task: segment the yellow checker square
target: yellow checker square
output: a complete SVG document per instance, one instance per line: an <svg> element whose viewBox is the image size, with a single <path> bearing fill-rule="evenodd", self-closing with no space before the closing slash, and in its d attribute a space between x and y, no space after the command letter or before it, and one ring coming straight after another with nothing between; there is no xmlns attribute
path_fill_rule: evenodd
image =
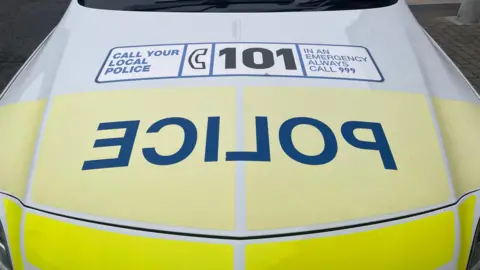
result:
<svg viewBox="0 0 480 270"><path fill-rule="evenodd" d="M21 251L21 238L22 234L21 230L22 218L22 208L20 204L8 198L4 198L3 202L5 210L7 222L2 226L6 226L6 228L11 257L14 269L18 269L23 270L23 261Z"/></svg>
<svg viewBox="0 0 480 270"><path fill-rule="evenodd" d="M153 235L145 236L131 235L124 232L110 231L106 228L92 228L60 221L30 213L26 213L24 241L27 261L40 269L99 270L133 269L204 270L233 270L234 258L234 250L233 246L226 244L195 242L186 240L168 239L163 239Z"/></svg>
<svg viewBox="0 0 480 270"><path fill-rule="evenodd" d="M30 166L33 156L38 133L42 121L45 105L45 100L39 100L7 105L0 107L0 140L1 144L0 149L0 190L6 191L19 198L24 198Z"/></svg>
<svg viewBox="0 0 480 270"><path fill-rule="evenodd" d="M450 211L411 221L407 221L381 228L367 228L357 232L350 232L345 234L306 239L288 240L247 245L245 252L247 270L261 270L265 269L288 270L308 269L313 270L328 270L332 269L339 270L361 269L376 270L433 270L448 263L453 259L455 243L455 228L454 213Z"/></svg>
<svg viewBox="0 0 480 270"><path fill-rule="evenodd" d="M468 192L480 188L480 168L478 160L480 156L480 143L478 142L480 134L480 104L461 101L449 100L434 98L434 104L448 159L454 185L456 196L459 197Z"/></svg>
<svg viewBox="0 0 480 270"><path fill-rule="evenodd" d="M267 116L271 161L267 162L250 162L245 165L247 228L251 230L275 229L314 225L373 217L447 203L451 196L449 182L428 103L423 95L399 92L320 88L246 88L244 93L245 147L248 152L257 149L255 116Z"/></svg>
<svg viewBox="0 0 480 270"><path fill-rule="evenodd" d="M32 196L34 202L51 207L103 217L108 217L155 224L206 229L233 230L235 222L235 164L222 158L222 153L235 148L235 88L174 88L166 89L132 90L81 93L55 97L48 118L34 177ZM219 126L218 162L205 162L206 154L207 125L212 120L208 117L217 117L222 120ZM179 157L179 152L188 154Z"/></svg>
<svg viewBox="0 0 480 270"><path fill-rule="evenodd" d="M468 260L469 258L472 245L472 241L475 228L475 218L474 216L476 200L476 196L472 195L462 201L458 207L458 212L460 224L460 238L459 236L460 243L460 247L459 258L457 264L457 269L467 269Z"/></svg>

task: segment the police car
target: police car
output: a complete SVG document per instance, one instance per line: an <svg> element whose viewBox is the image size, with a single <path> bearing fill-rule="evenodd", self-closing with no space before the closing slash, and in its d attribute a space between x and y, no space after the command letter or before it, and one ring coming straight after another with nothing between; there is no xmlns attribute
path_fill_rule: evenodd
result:
<svg viewBox="0 0 480 270"><path fill-rule="evenodd" d="M1 261L5 269L130 269L207 270L390 269L478 269L477 226L480 215L480 143L480 101L475 91L435 42L418 25L403 0L193 0L171 1L135 0L73 0L61 21L23 66L2 95L0 102L0 181Z"/></svg>

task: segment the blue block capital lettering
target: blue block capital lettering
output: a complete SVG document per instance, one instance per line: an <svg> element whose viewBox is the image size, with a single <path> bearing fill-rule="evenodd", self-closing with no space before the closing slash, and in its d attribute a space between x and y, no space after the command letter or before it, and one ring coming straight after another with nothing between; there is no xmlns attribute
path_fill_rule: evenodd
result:
<svg viewBox="0 0 480 270"><path fill-rule="evenodd" d="M184 118L178 117L172 117L170 118L166 118L158 121L153 124L148 128L147 133L156 133L160 131L163 127L170 125L176 125L180 127L184 130L184 141L182 145L178 151L172 155L166 156L161 155L156 152L155 148L143 148L142 150L144 158L149 162L156 165L172 165L180 162L185 159L191 154L195 147L197 139L197 131L195 125L189 120Z"/></svg>
<svg viewBox="0 0 480 270"><path fill-rule="evenodd" d="M96 160L91 160L85 161L83 165L82 170L88 170L109 168L116 167L123 167L128 166L130 159L133 147L139 124L139 119L134 121L130 121L110 122L100 123L97 130L126 129L124 137L116 138L100 139L96 140L94 144L94 148L117 146L120 146L119 154L117 158L106 159Z"/></svg>
<svg viewBox="0 0 480 270"><path fill-rule="evenodd" d="M361 149L379 151L383 164L385 169L390 170L397 170L397 166L388 142L384 131L380 123L372 122L350 121L344 123L341 128L342 135L347 142L354 147ZM366 141L362 141L355 137L354 132L357 129L369 129L373 134L375 141L373 142Z"/></svg>
<svg viewBox="0 0 480 270"><path fill-rule="evenodd" d="M267 117L256 117L256 138L257 150L254 152L236 152L232 151L226 153L226 161L271 161L270 151L270 147L268 125L268 121Z"/></svg>
<svg viewBox="0 0 480 270"><path fill-rule="evenodd" d="M312 118L304 117L295 117L297 118L292 118L284 122L279 129L279 138L282 149L289 157L298 162L309 165L320 165L325 164L333 160L337 154L338 148L337 142L334 133L327 125L320 121ZM319 130L323 137L324 143L324 148L322 152L313 156L306 155L297 150L297 149L293 143L292 134L293 129L299 125L309 125Z"/></svg>

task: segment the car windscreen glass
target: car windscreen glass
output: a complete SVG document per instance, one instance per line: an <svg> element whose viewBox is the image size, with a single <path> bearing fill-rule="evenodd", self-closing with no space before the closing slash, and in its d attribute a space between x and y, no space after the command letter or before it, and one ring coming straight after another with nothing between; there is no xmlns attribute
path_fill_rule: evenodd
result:
<svg viewBox="0 0 480 270"><path fill-rule="evenodd" d="M162 12L274 12L297 11L324 11L355 10L385 7L396 3L399 0L77 0L80 4L86 7L99 9L116 10Z"/></svg>

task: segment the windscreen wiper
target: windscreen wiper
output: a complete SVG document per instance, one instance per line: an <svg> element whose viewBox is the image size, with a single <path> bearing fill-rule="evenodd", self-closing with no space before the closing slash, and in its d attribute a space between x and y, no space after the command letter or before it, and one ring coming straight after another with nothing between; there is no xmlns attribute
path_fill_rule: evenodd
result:
<svg viewBox="0 0 480 270"><path fill-rule="evenodd" d="M374 7L378 5L378 1L374 0L357 0L353 1L337 0L310 0L310 1L299 3L295 6L300 7L310 7L316 10L342 10L363 9L370 8Z"/></svg>
<svg viewBox="0 0 480 270"><path fill-rule="evenodd" d="M142 5L134 5L126 8L123 10L138 11L154 11L171 9L187 7L204 7L211 8L216 7L221 8L225 8L231 5L240 4L267 4L288 5L294 3L295 0L205 0L201 1L195 0L175 0L173 1L158 1L153 3Z"/></svg>

